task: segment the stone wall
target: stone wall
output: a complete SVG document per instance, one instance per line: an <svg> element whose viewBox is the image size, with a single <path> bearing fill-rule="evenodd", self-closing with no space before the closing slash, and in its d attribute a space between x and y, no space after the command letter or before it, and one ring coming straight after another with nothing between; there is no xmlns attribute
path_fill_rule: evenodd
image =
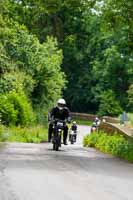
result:
<svg viewBox="0 0 133 200"><path fill-rule="evenodd" d="M104 123L102 122L99 127L99 130L103 130L105 132L109 134L120 134L124 136L125 138L129 139L133 138L133 135L129 134L129 132L123 129L118 128L116 124L106 123L108 122Z"/></svg>
<svg viewBox="0 0 133 200"><path fill-rule="evenodd" d="M85 120L94 121L94 120L97 115L90 114L80 113L75 113L71 112L71 116L74 118L75 118L79 119L77 118ZM119 123L119 119L106 116L105 116L101 118L101 120L104 119L107 121L105 122L114 123Z"/></svg>
<svg viewBox="0 0 133 200"><path fill-rule="evenodd" d="M96 115L89 114L81 113L75 113L71 112L72 119L73 118L77 119L75 118L80 119L92 121L95 119Z"/></svg>
<svg viewBox="0 0 133 200"><path fill-rule="evenodd" d="M133 137L126 132L127 131L121 130L121 129L117 127L119 122L119 119L106 116L101 118L101 123L99 127L99 130L102 130L109 134L120 134L124 136L124 137L130 139L128 138L132 138ZM85 120L94 121L94 120L96 116L96 115L81 113L71 113L72 118L82 119ZM106 122L102 122L102 121L104 118Z"/></svg>

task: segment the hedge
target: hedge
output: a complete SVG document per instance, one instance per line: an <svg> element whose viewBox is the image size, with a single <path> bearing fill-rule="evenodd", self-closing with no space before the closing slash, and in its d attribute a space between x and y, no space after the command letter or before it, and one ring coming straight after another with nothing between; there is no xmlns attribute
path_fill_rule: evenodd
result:
<svg viewBox="0 0 133 200"><path fill-rule="evenodd" d="M133 140L129 140L125 138L121 135L116 134L110 135L109 135L104 132L100 131L99 133L96 132L90 135L85 136L84 139L83 143L85 147L94 147L99 150L105 153L108 153L124 159L133 162Z"/></svg>

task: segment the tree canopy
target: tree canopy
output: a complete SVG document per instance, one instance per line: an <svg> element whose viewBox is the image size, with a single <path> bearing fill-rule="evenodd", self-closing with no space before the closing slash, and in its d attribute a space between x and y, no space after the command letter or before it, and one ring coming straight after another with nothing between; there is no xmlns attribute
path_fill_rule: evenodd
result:
<svg viewBox="0 0 133 200"><path fill-rule="evenodd" d="M95 113L98 112L104 114L118 115L123 110L131 110L131 101L133 78L133 12L132 14L133 1L119 0L38 0L0 0L0 48L1 52L0 59L0 94L7 95L14 92L24 95L33 110L40 109L48 110L49 107L54 104L59 97L63 94L69 106L72 111L89 112ZM114 109L110 109L113 104ZM106 110L107 103L109 106Z"/></svg>

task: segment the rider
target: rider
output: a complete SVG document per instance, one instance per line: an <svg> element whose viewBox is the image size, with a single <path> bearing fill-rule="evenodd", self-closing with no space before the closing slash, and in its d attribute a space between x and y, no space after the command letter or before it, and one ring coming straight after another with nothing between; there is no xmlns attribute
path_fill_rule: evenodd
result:
<svg viewBox="0 0 133 200"><path fill-rule="evenodd" d="M96 126L99 126L101 121L100 120L97 116L94 121L96 124Z"/></svg>
<svg viewBox="0 0 133 200"><path fill-rule="evenodd" d="M66 120L69 124L70 122L70 114L69 110L66 106L66 101L63 99L59 99L57 102L57 106L53 108L52 109L49 113L48 118L49 122L50 121L49 125L48 134L48 142L52 142L51 141L53 130L53 124L52 120L57 119L62 120ZM64 145L67 145L67 139L68 131L68 127L65 123L63 134L63 141Z"/></svg>
<svg viewBox="0 0 133 200"><path fill-rule="evenodd" d="M75 142L77 138L77 125L76 121L73 121L72 123L71 130L74 132Z"/></svg>
<svg viewBox="0 0 133 200"><path fill-rule="evenodd" d="M91 127L91 132L96 131L97 130L97 126L96 122L93 122L92 126Z"/></svg>
<svg viewBox="0 0 133 200"><path fill-rule="evenodd" d="M77 130L77 125L76 121L73 121L72 123L71 130L75 132L76 134Z"/></svg>

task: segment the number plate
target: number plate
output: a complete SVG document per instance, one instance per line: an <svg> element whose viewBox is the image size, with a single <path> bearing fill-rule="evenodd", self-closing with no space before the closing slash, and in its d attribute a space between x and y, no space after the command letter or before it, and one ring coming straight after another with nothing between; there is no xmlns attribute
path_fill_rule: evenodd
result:
<svg viewBox="0 0 133 200"><path fill-rule="evenodd" d="M57 126L58 126L62 127L63 125L63 123L61 122L57 122Z"/></svg>

